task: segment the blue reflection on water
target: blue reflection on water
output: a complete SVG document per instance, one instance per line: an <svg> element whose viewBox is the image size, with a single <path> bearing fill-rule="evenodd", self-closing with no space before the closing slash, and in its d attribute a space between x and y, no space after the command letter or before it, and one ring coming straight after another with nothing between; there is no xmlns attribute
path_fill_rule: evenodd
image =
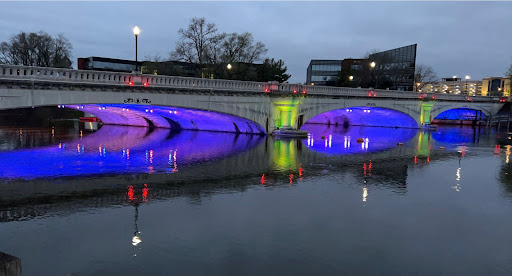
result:
<svg viewBox="0 0 512 276"><path fill-rule="evenodd" d="M412 139L418 133L418 129L406 128L365 127L353 127L345 128L342 126L329 126L317 124L305 124L302 128L310 133L309 137L302 142L315 151L334 154L355 154L380 151L396 147L398 143L405 143Z"/></svg>
<svg viewBox="0 0 512 276"><path fill-rule="evenodd" d="M438 126L437 130L431 133L433 139L439 142L444 143L451 144L472 143L476 143L479 141L482 134L486 134L487 130L484 128L474 128L469 126L459 127L452 127L454 126L446 127Z"/></svg>
<svg viewBox="0 0 512 276"><path fill-rule="evenodd" d="M104 126L95 133L82 138L45 147L3 152L0 152L0 178L15 179L26 179L99 174L150 173L172 173L178 170L179 166L194 163L211 161L244 151L255 146L263 140L263 136L209 132L183 131L178 134L174 134L168 129L151 129L140 127Z"/></svg>

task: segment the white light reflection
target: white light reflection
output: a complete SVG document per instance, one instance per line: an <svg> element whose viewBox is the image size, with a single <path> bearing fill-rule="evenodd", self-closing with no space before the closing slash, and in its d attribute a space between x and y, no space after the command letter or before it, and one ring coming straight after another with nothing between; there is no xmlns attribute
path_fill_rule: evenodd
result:
<svg viewBox="0 0 512 276"><path fill-rule="evenodd" d="M313 136L312 134L308 134L307 142L307 146L310 147L312 147L314 142Z"/></svg>
<svg viewBox="0 0 512 276"><path fill-rule="evenodd" d="M351 143L351 137L349 136L344 136L344 149L350 149Z"/></svg>
<svg viewBox="0 0 512 276"><path fill-rule="evenodd" d="M507 145L505 146L506 148L506 162L508 165L509 161L509 158L511 151L512 146L511 145Z"/></svg>
<svg viewBox="0 0 512 276"><path fill-rule="evenodd" d="M456 173L456 181L457 181L456 185L452 187L455 191L459 192L461 191L461 187L460 183L461 175L460 173L461 169L459 166Z"/></svg>
<svg viewBox="0 0 512 276"><path fill-rule="evenodd" d="M365 187L363 187L363 202L366 202L367 200L368 193L368 189Z"/></svg>
<svg viewBox="0 0 512 276"><path fill-rule="evenodd" d="M142 242L142 241L139 237L135 235L132 239L132 244L133 246L137 246L138 244Z"/></svg>
<svg viewBox="0 0 512 276"><path fill-rule="evenodd" d="M363 150L368 150L369 139L368 138L364 138L364 140L362 144L361 142L361 146Z"/></svg>

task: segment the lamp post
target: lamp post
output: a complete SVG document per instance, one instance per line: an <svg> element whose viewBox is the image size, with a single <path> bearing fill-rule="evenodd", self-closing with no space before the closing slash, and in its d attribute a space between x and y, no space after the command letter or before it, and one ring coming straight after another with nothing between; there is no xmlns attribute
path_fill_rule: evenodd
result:
<svg viewBox="0 0 512 276"><path fill-rule="evenodd" d="M422 84L418 82L417 84L416 82L416 92L419 92L419 86Z"/></svg>
<svg viewBox="0 0 512 276"><path fill-rule="evenodd" d="M370 65L371 74L371 78L370 82L373 81L374 77L374 71L373 69L375 68L376 64L375 62L371 62ZM377 86L376 84L375 82L375 86Z"/></svg>
<svg viewBox="0 0 512 276"><path fill-rule="evenodd" d="M140 30L138 26L136 26L133 28L133 32L135 36L135 48L136 64L136 72L139 73L138 68L138 54L137 52L138 48L137 41L139 33L140 35Z"/></svg>
<svg viewBox="0 0 512 276"><path fill-rule="evenodd" d="M466 75L465 78L466 81L465 86L465 94L469 94L468 93L467 87L468 81L471 77L468 75Z"/></svg>

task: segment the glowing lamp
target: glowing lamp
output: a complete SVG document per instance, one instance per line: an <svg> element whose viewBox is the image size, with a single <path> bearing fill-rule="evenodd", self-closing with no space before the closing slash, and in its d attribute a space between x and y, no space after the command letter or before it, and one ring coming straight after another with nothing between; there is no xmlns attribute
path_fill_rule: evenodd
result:
<svg viewBox="0 0 512 276"><path fill-rule="evenodd" d="M138 36L140 33L141 32L138 26L136 26L133 28L133 32L135 36Z"/></svg>
<svg viewBox="0 0 512 276"><path fill-rule="evenodd" d="M145 83L143 84L145 88L146 87L148 86L148 83Z"/></svg>

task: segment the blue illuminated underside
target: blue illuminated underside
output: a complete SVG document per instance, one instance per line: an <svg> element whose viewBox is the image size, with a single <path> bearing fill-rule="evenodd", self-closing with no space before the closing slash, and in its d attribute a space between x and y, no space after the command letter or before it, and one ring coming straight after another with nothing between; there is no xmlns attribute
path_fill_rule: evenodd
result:
<svg viewBox="0 0 512 276"><path fill-rule="evenodd" d="M138 126L150 126L150 123L157 127L164 128L178 128L190 130L199 130L244 133L263 134L267 132L258 124L252 121L233 115L203 110L176 107L147 105L121 104L89 104L87 105L67 105L64 107L80 110L97 116L104 124Z"/></svg>
<svg viewBox="0 0 512 276"><path fill-rule="evenodd" d="M397 127L404 128L418 128L418 125L412 117L402 112L390 109L375 107L351 107L342 109L334 110L323 113L316 116L307 121L306 124L323 124L340 125L363 126Z"/></svg>
<svg viewBox="0 0 512 276"><path fill-rule="evenodd" d="M466 120L485 119L488 117L483 114L484 113L477 110L466 108L460 108L456 109L452 109L445 111L441 113L433 119L444 120Z"/></svg>

